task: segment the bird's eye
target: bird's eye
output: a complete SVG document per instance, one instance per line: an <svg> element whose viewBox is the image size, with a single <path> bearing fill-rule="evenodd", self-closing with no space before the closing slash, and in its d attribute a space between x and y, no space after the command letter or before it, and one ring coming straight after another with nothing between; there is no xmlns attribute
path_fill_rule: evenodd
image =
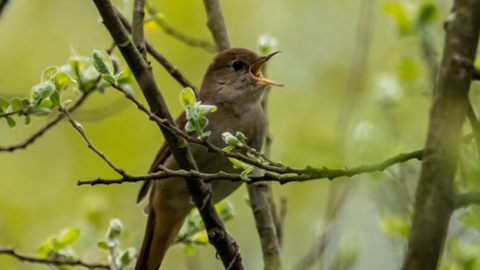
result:
<svg viewBox="0 0 480 270"><path fill-rule="evenodd" d="M242 69L243 67L243 63L239 61L237 61L233 63L232 68L236 71L238 71Z"/></svg>

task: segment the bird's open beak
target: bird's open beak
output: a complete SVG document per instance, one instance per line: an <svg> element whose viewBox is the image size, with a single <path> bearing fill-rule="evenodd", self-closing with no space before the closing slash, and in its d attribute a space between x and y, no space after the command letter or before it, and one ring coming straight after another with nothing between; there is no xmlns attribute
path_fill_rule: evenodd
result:
<svg viewBox="0 0 480 270"><path fill-rule="evenodd" d="M249 69L250 73L253 77L255 79L260 83L267 85L271 85L283 87L283 85L277 83L271 80L269 80L263 77L263 75L261 71L263 65L271 58L275 55L281 52L279 51L278 51L262 57L253 64L251 65Z"/></svg>

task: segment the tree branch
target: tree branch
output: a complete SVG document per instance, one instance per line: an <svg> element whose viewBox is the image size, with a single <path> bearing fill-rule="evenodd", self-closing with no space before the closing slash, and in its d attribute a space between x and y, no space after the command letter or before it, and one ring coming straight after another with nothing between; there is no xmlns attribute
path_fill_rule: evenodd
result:
<svg viewBox="0 0 480 270"><path fill-rule="evenodd" d="M1 0L0 5L0 16L1 16L5 9L8 4L9 4L10 0Z"/></svg>
<svg viewBox="0 0 480 270"><path fill-rule="evenodd" d="M221 7L219 0L203 0L207 15L208 19L207 25L214 39L218 52L225 50L230 48L230 44L226 27Z"/></svg>
<svg viewBox="0 0 480 270"><path fill-rule="evenodd" d="M183 87L188 87L192 88L197 95L198 90L184 77L181 72L177 69L162 55L157 51L155 49L146 39L145 43L147 51L156 61L160 63L169 74ZM122 24L126 28L128 32L131 32L132 25L128 21L119 11L115 9L116 13Z"/></svg>
<svg viewBox="0 0 480 270"><path fill-rule="evenodd" d="M455 196L455 209L458 209L467 207L472 204L479 205L480 205L480 191L471 191L471 192L459 194Z"/></svg>
<svg viewBox="0 0 480 270"><path fill-rule="evenodd" d="M446 34L443 58L434 94L432 107L430 113L430 122L420 178L417 185L413 221L409 236L408 248L402 268L404 270L432 270L436 269L444 244L450 218L455 208L453 182L458 161L460 137L462 126L466 113L465 105L468 100L468 94L480 28L480 2L475 0L454 0L453 18L446 26Z"/></svg>
<svg viewBox="0 0 480 270"><path fill-rule="evenodd" d="M91 264L83 262L79 260L71 261L66 261L58 259L50 259L34 257L19 254L12 248L0 248L0 254L6 254L12 256L17 259L23 262L37 263L42 264L65 265L77 266L81 266L90 269L110 269L110 266L106 264Z"/></svg>
<svg viewBox="0 0 480 270"><path fill-rule="evenodd" d="M167 107L164 99L157 86L150 68L136 48L132 43L125 29L117 16L117 13L109 0L93 0L103 19L103 22L115 41L121 53L125 59L138 83L150 107L150 110L154 112L156 116L167 120L171 126L175 127L175 123ZM208 188L203 181L193 178L184 178L188 189L207 229L209 241L215 248L220 257L225 268L234 270L243 268L240 255L236 243L226 230L214 207ZM167 143L177 163L181 169L188 170L197 170L195 162L189 150L186 142L181 137L177 137L174 133L164 127L159 125Z"/></svg>
<svg viewBox="0 0 480 270"><path fill-rule="evenodd" d="M132 40L135 45L142 56L146 61L146 52L144 34L144 26L145 4L145 0L135 0L133 8L132 31Z"/></svg>

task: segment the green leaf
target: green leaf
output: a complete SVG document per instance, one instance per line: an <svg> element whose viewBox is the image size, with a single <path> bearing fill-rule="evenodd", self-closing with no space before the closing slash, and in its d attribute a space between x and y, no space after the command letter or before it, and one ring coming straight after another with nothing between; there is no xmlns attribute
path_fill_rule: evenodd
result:
<svg viewBox="0 0 480 270"><path fill-rule="evenodd" d="M22 104L22 100L20 98L16 97L15 97L10 100L10 105L13 111L17 111L23 108Z"/></svg>
<svg viewBox="0 0 480 270"><path fill-rule="evenodd" d="M120 84L129 84L134 82L135 80L133 74L128 66L119 74L119 76L117 82Z"/></svg>
<svg viewBox="0 0 480 270"><path fill-rule="evenodd" d="M120 235L123 228L123 226L122 222L118 219L113 219L111 220L110 221L110 225L107 231L105 239L109 242L114 240L117 239Z"/></svg>
<svg viewBox="0 0 480 270"><path fill-rule="evenodd" d="M400 64L398 68L398 73L399 71L400 78L406 81L411 81L415 80L418 76L418 73L416 65L413 59L409 58L402 58Z"/></svg>
<svg viewBox="0 0 480 270"><path fill-rule="evenodd" d="M195 251L193 246L191 245L184 245L184 253L188 255L194 255Z"/></svg>
<svg viewBox="0 0 480 270"><path fill-rule="evenodd" d="M135 257L136 252L135 248L131 247L122 252L122 253L119 260L119 265L122 267L128 266L130 263Z"/></svg>
<svg viewBox="0 0 480 270"><path fill-rule="evenodd" d="M7 122L10 127L11 128L15 128L16 124L15 120L11 117L9 116L6 117Z"/></svg>
<svg viewBox="0 0 480 270"><path fill-rule="evenodd" d="M258 41L259 49L260 53L264 55L272 53L276 48L278 44L278 40L275 38L267 34L261 35Z"/></svg>
<svg viewBox="0 0 480 270"><path fill-rule="evenodd" d="M197 233L192 236L193 242L198 245L207 245L209 243L209 239L208 236L205 231L204 231Z"/></svg>
<svg viewBox="0 0 480 270"><path fill-rule="evenodd" d="M386 2L388 3L383 3L383 8L384 12L390 15L395 18L399 32L400 35L407 35L411 33L412 31L412 24L408 18L404 8L403 4L396 2Z"/></svg>
<svg viewBox="0 0 480 270"><path fill-rule="evenodd" d="M49 115L51 112L52 111L48 108L38 107L28 107L27 112L27 113L31 115L38 116L40 117Z"/></svg>
<svg viewBox="0 0 480 270"><path fill-rule="evenodd" d="M109 248L106 242L105 241L101 241L97 243L97 247L99 247L99 248L104 250L108 250Z"/></svg>
<svg viewBox="0 0 480 270"><path fill-rule="evenodd" d="M248 178L248 174L252 171L253 171L255 167L253 166L252 166L248 168L243 171L242 172L240 175L240 176L243 180L247 181L251 180Z"/></svg>
<svg viewBox="0 0 480 270"><path fill-rule="evenodd" d="M82 74L81 74L84 67L89 62L89 58L88 57L80 56L73 56L69 58L69 60L72 71L77 78L81 81L82 81Z"/></svg>
<svg viewBox="0 0 480 270"><path fill-rule="evenodd" d="M198 106L198 116L199 118L205 116L205 115L210 112L214 112L218 109L217 108L216 106L208 105L202 105Z"/></svg>
<svg viewBox="0 0 480 270"><path fill-rule="evenodd" d="M0 113L4 113L10 105L8 101L5 99L0 97Z"/></svg>
<svg viewBox="0 0 480 270"><path fill-rule="evenodd" d="M185 126L185 130L189 132L194 131L195 129L195 127L193 123L191 122L193 121L188 121Z"/></svg>
<svg viewBox="0 0 480 270"><path fill-rule="evenodd" d="M76 228L71 228L73 229L68 229L62 237L62 238L60 241L61 244L65 246L71 245L72 244L79 238L80 234L80 230Z"/></svg>
<svg viewBox="0 0 480 270"><path fill-rule="evenodd" d="M57 270L73 270L73 266L69 265L58 265L57 268Z"/></svg>
<svg viewBox="0 0 480 270"><path fill-rule="evenodd" d="M47 108L51 108L53 105L52 101L48 98L47 99L43 99L38 106L40 107Z"/></svg>
<svg viewBox="0 0 480 270"><path fill-rule="evenodd" d="M53 66L45 69L42 74L41 80L42 84L44 82L51 82L56 74L60 71L59 70L57 66Z"/></svg>
<svg viewBox="0 0 480 270"><path fill-rule="evenodd" d="M36 255L42 258L46 258L50 252L51 251L50 244L51 243L45 243L41 246L40 246L36 253L38 254Z"/></svg>
<svg viewBox="0 0 480 270"><path fill-rule="evenodd" d="M76 83L76 81L71 78L66 72L60 72L56 74L55 75L54 80L55 86L58 91L60 91L64 90L67 85L72 82Z"/></svg>
<svg viewBox="0 0 480 270"><path fill-rule="evenodd" d="M44 82L42 83L37 85L32 88L31 92L31 96L32 102L35 106L39 106L42 100L46 98L52 94L55 89L54 85L50 82Z"/></svg>
<svg viewBox="0 0 480 270"><path fill-rule="evenodd" d="M420 7L420 9L418 17L418 22L420 26L430 23L436 20L438 16L438 14L436 6L432 3L426 3Z"/></svg>
<svg viewBox="0 0 480 270"><path fill-rule="evenodd" d="M234 136L229 132L225 132L223 133L222 134L222 139L229 145L233 147L242 147L243 145L243 144L238 138Z"/></svg>
<svg viewBox="0 0 480 270"><path fill-rule="evenodd" d="M102 75L102 78L106 81L112 84L116 84L116 80L114 76L110 75Z"/></svg>
<svg viewBox="0 0 480 270"><path fill-rule="evenodd" d="M114 68L110 57L107 53L103 51L95 50L93 54L93 64L96 69L100 74L105 75L109 75L113 76L114 74Z"/></svg>
<svg viewBox="0 0 480 270"><path fill-rule="evenodd" d="M25 118L25 125L29 125L31 121L31 117L28 115L26 115Z"/></svg>
<svg viewBox="0 0 480 270"><path fill-rule="evenodd" d="M183 108L187 108L187 106L194 106L196 102L195 94L191 88L187 87L188 88L183 89L180 94L180 98L181 104L185 107Z"/></svg>
<svg viewBox="0 0 480 270"><path fill-rule="evenodd" d="M62 107L62 105L60 99L60 95L58 91L54 91L50 96L49 98L52 103L52 104L56 105L60 107Z"/></svg>
<svg viewBox="0 0 480 270"><path fill-rule="evenodd" d="M72 100L67 100L63 102L62 105L64 107L65 107L72 102L70 101Z"/></svg>
<svg viewBox="0 0 480 270"><path fill-rule="evenodd" d="M246 137L242 132L238 131L237 132L235 136L238 140L242 142L244 141Z"/></svg>

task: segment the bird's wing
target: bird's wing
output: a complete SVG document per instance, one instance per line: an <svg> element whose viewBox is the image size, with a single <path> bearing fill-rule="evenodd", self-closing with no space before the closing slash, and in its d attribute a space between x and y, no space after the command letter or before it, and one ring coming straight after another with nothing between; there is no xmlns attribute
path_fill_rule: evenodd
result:
<svg viewBox="0 0 480 270"><path fill-rule="evenodd" d="M158 171L157 169L159 165L162 165L171 154L170 148L166 142L164 142L161 147L155 158L154 162L150 168L149 173L153 173ZM150 187L152 183L152 179L144 182L139 192L137 199L137 203L142 202L148 193ZM177 126L185 133L185 126L187 122L186 113L187 112L183 111L176 120Z"/></svg>

